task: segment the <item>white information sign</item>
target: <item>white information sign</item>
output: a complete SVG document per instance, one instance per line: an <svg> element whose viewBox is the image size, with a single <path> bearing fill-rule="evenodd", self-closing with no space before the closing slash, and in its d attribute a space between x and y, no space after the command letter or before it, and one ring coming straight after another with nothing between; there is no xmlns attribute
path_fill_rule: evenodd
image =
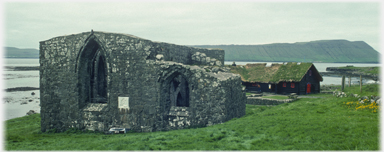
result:
<svg viewBox="0 0 384 152"><path fill-rule="evenodd" d="M130 110L129 109L129 97L118 97L118 108L122 108Z"/></svg>

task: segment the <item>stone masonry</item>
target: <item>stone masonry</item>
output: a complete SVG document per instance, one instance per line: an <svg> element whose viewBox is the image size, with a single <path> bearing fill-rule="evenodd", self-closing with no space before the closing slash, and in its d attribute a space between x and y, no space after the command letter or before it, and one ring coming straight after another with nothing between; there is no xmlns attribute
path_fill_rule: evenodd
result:
<svg viewBox="0 0 384 152"><path fill-rule="evenodd" d="M180 129L196 126L207 126L222 123L231 119L245 115L245 107L246 99L245 94L241 89L241 80L239 75L229 73L229 69L224 67L224 50L218 49L203 49L152 41L125 34L98 32L91 31L77 34L56 37L45 41L40 41L40 88L41 110L41 130L44 132L54 128L59 131L64 131L70 128L77 128L85 130L107 131L111 128L127 128L140 132L145 132Z"/></svg>

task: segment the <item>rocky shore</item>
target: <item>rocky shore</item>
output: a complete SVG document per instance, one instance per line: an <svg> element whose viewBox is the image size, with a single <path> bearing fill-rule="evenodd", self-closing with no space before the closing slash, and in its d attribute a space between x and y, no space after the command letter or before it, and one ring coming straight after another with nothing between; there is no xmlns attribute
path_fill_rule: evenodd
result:
<svg viewBox="0 0 384 152"><path fill-rule="evenodd" d="M31 110L35 112L35 113L39 113L40 111L40 92L39 90L36 90L32 91L21 91L7 92L4 94L3 101L3 106L5 111L3 112L4 120L6 120L24 116L29 114L27 113L31 111Z"/></svg>
<svg viewBox="0 0 384 152"><path fill-rule="evenodd" d="M380 81L379 80L380 77L378 73L372 72L370 74L370 71L377 70L376 67L358 67L349 66L345 67L327 67L326 70L328 72L321 72L319 73L323 76L339 76L354 77L358 77L362 76L362 78L369 79L376 81Z"/></svg>
<svg viewBox="0 0 384 152"><path fill-rule="evenodd" d="M4 84L2 100L3 102L3 120L6 120L24 116L33 113L40 113L40 101L39 78L39 66L4 66L3 76Z"/></svg>
<svg viewBox="0 0 384 152"><path fill-rule="evenodd" d="M6 70L13 71L35 71L39 70L39 66L6 66L4 67Z"/></svg>
<svg viewBox="0 0 384 152"><path fill-rule="evenodd" d="M18 87L14 88L9 88L5 89L5 92L9 92L24 91L39 90L39 88L33 87L32 87Z"/></svg>

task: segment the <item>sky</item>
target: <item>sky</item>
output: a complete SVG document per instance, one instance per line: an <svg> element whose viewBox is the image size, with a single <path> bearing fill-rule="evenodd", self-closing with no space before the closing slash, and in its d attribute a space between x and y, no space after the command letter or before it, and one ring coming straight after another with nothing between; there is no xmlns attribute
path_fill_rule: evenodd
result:
<svg viewBox="0 0 384 152"><path fill-rule="evenodd" d="M343 1L333 2L329 1L305 2L275 1L271 2L248 1L236 2L232 1L216 2L159 2L155 1L137 2L65 2L26 2L22 1L14 2L8 1L3 3L3 46L39 49L39 42L58 36L74 34L93 30L98 31L129 34L154 41L164 42L182 45L208 45L231 44L260 44L305 42L319 40L345 39L351 41L364 41L381 53L380 46L380 7L382 3L378 1Z"/></svg>

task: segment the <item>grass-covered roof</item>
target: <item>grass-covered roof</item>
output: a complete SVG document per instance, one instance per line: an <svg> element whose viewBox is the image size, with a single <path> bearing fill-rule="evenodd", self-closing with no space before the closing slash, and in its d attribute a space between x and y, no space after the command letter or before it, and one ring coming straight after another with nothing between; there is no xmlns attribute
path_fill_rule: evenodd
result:
<svg viewBox="0 0 384 152"><path fill-rule="evenodd" d="M298 64L295 62L289 62L291 63L283 64L273 64L267 67L265 63L261 64L246 64L245 66L241 65L235 66L230 66L232 74L233 73L240 74L241 76L242 81L247 82L277 83L280 82L284 81L289 82L299 82L313 65L312 63L304 63ZM322 81L321 77L316 70L316 71L313 72L318 76L320 76L320 81Z"/></svg>

